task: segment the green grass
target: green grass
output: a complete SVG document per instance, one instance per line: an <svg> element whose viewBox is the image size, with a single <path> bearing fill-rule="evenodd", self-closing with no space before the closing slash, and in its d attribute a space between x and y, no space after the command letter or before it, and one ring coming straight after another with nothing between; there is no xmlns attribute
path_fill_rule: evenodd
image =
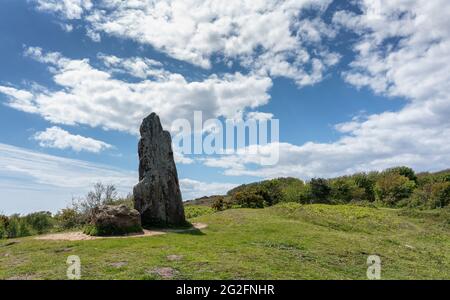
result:
<svg viewBox="0 0 450 300"><path fill-rule="evenodd" d="M160 279L159 275L151 271L157 268L169 267L175 270L175 279L366 279L366 262L368 255L376 254L382 258L381 279L450 279L450 227L448 210L428 212L411 211L344 205L298 205L291 202L264 209L233 209L215 213L208 213L189 220L193 222L203 222L209 225L207 229L151 237L78 241L38 241L32 237L0 241L0 278L66 279L66 260L69 255L78 255L81 259L83 279ZM170 255L183 256L180 260L171 261L166 258Z"/></svg>
<svg viewBox="0 0 450 300"><path fill-rule="evenodd" d="M205 215L214 213L214 211L211 207L202 205L189 205L184 207L185 213L186 218L190 219Z"/></svg>

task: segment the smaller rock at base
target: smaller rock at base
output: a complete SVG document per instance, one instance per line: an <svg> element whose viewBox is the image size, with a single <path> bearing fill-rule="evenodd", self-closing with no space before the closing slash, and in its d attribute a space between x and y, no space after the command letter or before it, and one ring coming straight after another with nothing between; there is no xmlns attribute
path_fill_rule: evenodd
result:
<svg viewBox="0 0 450 300"><path fill-rule="evenodd" d="M139 212L124 205L116 206L104 205L93 209L90 225L85 228L85 233L90 235L101 236L122 235L132 233L142 233L143 231L141 225L141 218Z"/></svg>

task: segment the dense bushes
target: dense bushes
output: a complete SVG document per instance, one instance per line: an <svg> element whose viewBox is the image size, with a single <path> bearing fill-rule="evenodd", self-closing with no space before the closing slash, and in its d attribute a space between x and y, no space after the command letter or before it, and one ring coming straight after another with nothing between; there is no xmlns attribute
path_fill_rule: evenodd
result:
<svg viewBox="0 0 450 300"><path fill-rule="evenodd" d="M86 196L72 201L71 207L63 209L53 216L50 212L41 212L31 213L23 216L16 214L9 216L0 215L0 238L13 238L46 233L52 231L65 230L75 228L80 228L86 226L89 222L92 209L98 206L106 204L113 205L117 205L124 204L131 207L133 203L131 194L124 198L118 198L116 189L114 185L105 185L101 183L96 183L93 188Z"/></svg>
<svg viewBox="0 0 450 300"><path fill-rule="evenodd" d="M341 204L350 203L360 205L419 208L420 209L433 209L446 207L450 210L450 170L433 173L423 173L417 174L409 167L394 167L381 172L359 173L330 179L314 178L307 182L291 177L268 180L239 186L231 190L224 196L206 197L211 207L194 205L185 205L186 218L191 218L230 208L261 208L274 205L281 202L294 202L302 204L318 203L333 204ZM7 216L0 215L0 238L11 238L43 233L53 230L64 230L85 227L89 222L91 209L104 204L116 205L124 204L132 208L133 204L132 194L122 198L117 197L115 186L96 183L92 191L84 197L74 201L72 206L61 210L54 217L48 212L42 212L34 213L24 216L17 215Z"/></svg>
<svg viewBox="0 0 450 300"><path fill-rule="evenodd" d="M331 189L331 198L333 199L333 203L348 203L352 201L356 201L369 200L366 197L366 191L364 187L360 187L357 183L355 179L351 178L343 177L330 181Z"/></svg>
<svg viewBox="0 0 450 300"><path fill-rule="evenodd" d="M265 206L271 206L278 203L283 200L284 195L281 187L283 183L279 179L270 180L264 181L260 183L248 185L235 189L231 194L231 203L228 203L228 207L235 205L240 207L251 208L262 208Z"/></svg>
<svg viewBox="0 0 450 300"><path fill-rule="evenodd" d="M257 207L270 206L279 202L295 202L303 204L319 203L332 204L342 204L349 203L365 205L374 205L392 207L409 207L431 209L450 206L450 170L436 173L425 173L417 174L410 168L401 166L388 169L381 172L360 173L330 179L314 178L307 182L292 178L282 178L239 186L228 192L231 197L233 204L242 207Z"/></svg>
<svg viewBox="0 0 450 300"><path fill-rule="evenodd" d="M41 234L50 231L54 225L54 221L50 212L37 212L22 216L16 214L9 216L0 215L0 238L11 238L22 237L31 235L36 234Z"/></svg>
<svg viewBox="0 0 450 300"><path fill-rule="evenodd" d="M213 209L207 206L201 205L188 205L184 207L185 212L185 216L188 220L189 219L213 213L214 211Z"/></svg>
<svg viewBox="0 0 450 300"><path fill-rule="evenodd" d="M264 199L261 195L257 194L255 190L251 190L249 191L245 191L237 192L232 198L235 203L241 207L248 208L263 208L264 206Z"/></svg>
<svg viewBox="0 0 450 300"><path fill-rule="evenodd" d="M386 172L385 174L381 174L379 178L376 182L375 187L376 200L389 206L393 206L402 200L410 197L415 188L415 182L404 176L399 174L390 172Z"/></svg>
<svg viewBox="0 0 450 300"><path fill-rule="evenodd" d="M84 218L78 211L72 208L66 208L61 210L55 215L55 219L59 225L62 229L66 229L75 228L80 226L83 224Z"/></svg>
<svg viewBox="0 0 450 300"><path fill-rule="evenodd" d="M32 213L25 216L24 219L25 223L29 225L31 229L37 233L37 234L41 234L47 232L53 227L54 223L54 219L52 218L52 214L49 212L38 212L36 213Z"/></svg>

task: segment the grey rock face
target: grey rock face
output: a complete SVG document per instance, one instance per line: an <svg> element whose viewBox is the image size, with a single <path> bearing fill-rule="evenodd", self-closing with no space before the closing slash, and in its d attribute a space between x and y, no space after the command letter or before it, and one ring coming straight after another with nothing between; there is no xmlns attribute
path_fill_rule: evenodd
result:
<svg viewBox="0 0 450 300"><path fill-rule="evenodd" d="M163 130L158 116L154 112L143 120L140 129L141 138L138 145L139 163L139 182L133 189L135 209L139 211L141 215L142 224L145 226L157 226L182 225L186 224L184 211L177 172L174 160L170 133Z"/></svg>
<svg viewBox="0 0 450 300"><path fill-rule="evenodd" d="M94 208L92 212L91 223L93 225L99 230L98 234L101 235L119 234L137 232L142 231L141 226L141 221L139 212L135 209L131 209L124 205L116 206L106 205Z"/></svg>

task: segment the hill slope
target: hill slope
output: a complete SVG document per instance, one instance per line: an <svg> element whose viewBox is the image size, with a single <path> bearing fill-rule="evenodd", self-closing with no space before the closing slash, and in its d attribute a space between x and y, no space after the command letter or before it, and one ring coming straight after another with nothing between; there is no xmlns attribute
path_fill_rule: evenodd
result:
<svg viewBox="0 0 450 300"><path fill-rule="evenodd" d="M375 254L382 258L382 279L411 279L450 278L450 221L448 211L440 210L413 213L400 210L371 208L346 205L301 205L290 203L263 209L233 209L197 217L193 221L207 223L209 227L200 231L169 234L151 237L112 239L70 242L64 241L40 241L30 237L16 240L13 245L10 240L0 242L0 278L66 279L66 260L69 255L78 255L81 259L83 279L149 279L168 278L191 279L366 279L366 262L368 255Z"/></svg>

